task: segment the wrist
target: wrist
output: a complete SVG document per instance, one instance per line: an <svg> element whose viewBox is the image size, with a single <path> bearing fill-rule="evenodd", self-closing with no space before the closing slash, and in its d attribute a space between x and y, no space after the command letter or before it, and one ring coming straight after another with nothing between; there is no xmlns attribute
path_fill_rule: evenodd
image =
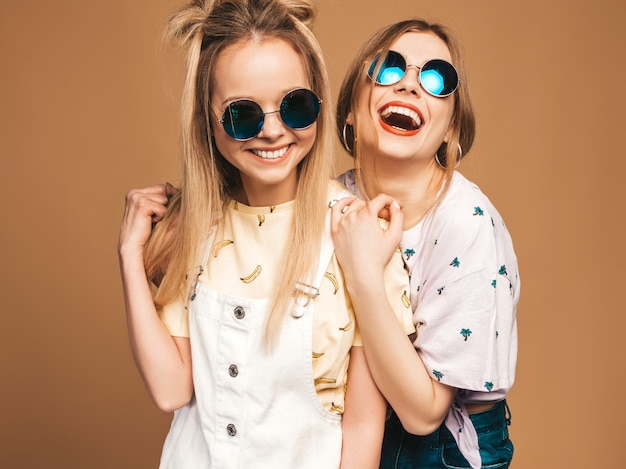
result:
<svg viewBox="0 0 626 469"><path fill-rule="evenodd" d="M359 270L355 269L352 274L346 274L344 271L344 278L347 290L351 297L353 298L358 295L360 297L375 297L380 294L386 295L385 291L384 270L377 271L377 269L368 268Z"/></svg>
<svg viewBox="0 0 626 469"><path fill-rule="evenodd" d="M126 244L118 244L118 255L121 262L127 262L140 261L143 265L144 255L144 246L133 244L124 243Z"/></svg>

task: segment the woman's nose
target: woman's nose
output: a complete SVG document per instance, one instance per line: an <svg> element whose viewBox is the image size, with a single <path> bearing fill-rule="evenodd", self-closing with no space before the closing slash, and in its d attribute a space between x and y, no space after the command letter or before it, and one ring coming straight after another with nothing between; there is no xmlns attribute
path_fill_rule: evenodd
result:
<svg viewBox="0 0 626 469"><path fill-rule="evenodd" d="M412 65L408 65L405 73L401 80L395 85L395 90L399 92L407 92L412 94L418 97L421 96L421 86L419 77L420 69L418 66Z"/></svg>
<svg viewBox="0 0 626 469"><path fill-rule="evenodd" d="M284 134L286 130L285 125L280 117L279 111L273 111L265 114L264 118L264 122L261 131L258 136L262 138L272 139L272 140L277 138Z"/></svg>

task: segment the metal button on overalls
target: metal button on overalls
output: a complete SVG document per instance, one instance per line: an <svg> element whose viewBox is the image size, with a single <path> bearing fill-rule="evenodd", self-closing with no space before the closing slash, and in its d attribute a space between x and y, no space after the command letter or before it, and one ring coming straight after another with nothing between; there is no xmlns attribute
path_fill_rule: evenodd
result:
<svg viewBox="0 0 626 469"><path fill-rule="evenodd" d="M244 308L240 306L237 306L234 310L234 314L235 318L240 320L244 318L246 313L245 312Z"/></svg>

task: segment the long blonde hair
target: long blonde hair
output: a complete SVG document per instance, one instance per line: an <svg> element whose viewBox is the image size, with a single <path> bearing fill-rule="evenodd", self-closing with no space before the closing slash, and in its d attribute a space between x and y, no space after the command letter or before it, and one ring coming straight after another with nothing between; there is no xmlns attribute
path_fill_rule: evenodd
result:
<svg viewBox="0 0 626 469"><path fill-rule="evenodd" d="M310 283L311 273L319 260L319 248L327 209L326 202L331 167L332 129L333 122L328 79L321 49L310 28L315 13L312 2L307 0L195 0L178 11L168 22L167 37L188 48L187 70L182 100L182 188L170 203L166 218L157 225L146 249L146 271L149 277L160 283L156 305L164 305L189 292L193 269L199 264L200 249L212 230L223 218L226 204L241 182L238 170L220 154L211 137L210 103L214 80L220 80L214 74L214 67L220 52L233 43L270 38L279 38L289 43L301 56L313 90L322 101L315 142L311 150L298 167L299 180L295 200L295 214L283 262L282 276L278 279L265 335L271 341L280 327L293 293L295 282Z"/></svg>
<svg viewBox="0 0 626 469"><path fill-rule="evenodd" d="M405 33L414 32L431 32L440 38L449 49L453 64L459 73L460 85L453 95L454 107L449 141L442 143L437 152L438 159L445 168L445 187L448 185L457 164L471 149L475 135L475 118L471 102L465 66L462 56L460 44L450 29L438 23L430 23L421 19L410 19L392 24L379 30L362 46L350 66L341 86L337 102L336 127L339 138L347 140L346 144L348 152L355 158L356 174L360 189L364 195L365 188L360 170L362 163L362 150L360 145L358 117L364 113L358 107L362 93L370 92L375 85L367 75L368 67L376 54L389 49L393 42ZM346 120L351 111L354 125L346 127ZM462 155L458 154L461 147ZM372 197L377 194L367 194Z"/></svg>

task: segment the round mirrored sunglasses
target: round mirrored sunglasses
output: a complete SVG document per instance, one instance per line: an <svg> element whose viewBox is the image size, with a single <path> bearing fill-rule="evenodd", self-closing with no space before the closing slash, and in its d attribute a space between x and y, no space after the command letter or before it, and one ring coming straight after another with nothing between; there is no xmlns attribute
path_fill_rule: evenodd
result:
<svg viewBox="0 0 626 469"><path fill-rule="evenodd" d="M450 95L456 91L460 82L455 67L450 63L441 59L433 59L426 62L421 66L413 65L408 65L402 55L396 51L390 50L384 56L382 62L380 53L375 56L368 70L368 76L378 84L383 85L392 85L399 82L405 75L408 68L413 67L418 68L419 83L425 91L435 97L445 97Z"/></svg>
<svg viewBox="0 0 626 469"><path fill-rule="evenodd" d="M303 88L291 91L285 95L281 101L279 110L264 112L260 105L251 100L243 99L232 102L226 108L219 122L230 137L240 141L252 139L260 133L264 123L265 115L279 113L282 121L287 127L296 130L302 130L311 126L316 120L319 114L321 101L313 91Z"/></svg>

